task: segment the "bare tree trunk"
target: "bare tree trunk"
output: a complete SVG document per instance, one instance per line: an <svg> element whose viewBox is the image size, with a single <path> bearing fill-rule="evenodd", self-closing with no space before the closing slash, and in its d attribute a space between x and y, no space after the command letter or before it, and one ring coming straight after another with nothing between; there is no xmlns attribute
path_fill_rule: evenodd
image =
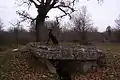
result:
<svg viewBox="0 0 120 80"><path fill-rule="evenodd" d="M40 42L42 40L42 36L43 32L42 30L44 26L45 16L40 14L37 16L35 29L36 31L36 42Z"/></svg>
<svg viewBox="0 0 120 80"><path fill-rule="evenodd" d="M81 34L81 38L80 43L84 45L88 43L87 38L87 32L86 31L82 31Z"/></svg>
<svg viewBox="0 0 120 80"><path fill-rule="evenodd" d="M36 32L35 37L36 35L36 42L39 42L40 41L39 36L39 27L37 21L36 23L36 27L35 28Z"/></svg>
<svg viewBox="0 0 120 80"><path fill-rule="evenodd" d="M19 47L19 33L17 29L14 31L15 34L16 46Z"/></svg>

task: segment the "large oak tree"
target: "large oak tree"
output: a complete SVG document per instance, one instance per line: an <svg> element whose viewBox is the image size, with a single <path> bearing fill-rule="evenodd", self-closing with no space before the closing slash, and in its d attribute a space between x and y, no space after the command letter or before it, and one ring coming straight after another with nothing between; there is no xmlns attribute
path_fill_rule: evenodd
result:
<svg viewBox="0 0 120 80"><path fill-rule="evenodd" d="M27 19L32 19L30 20L35 21L36 25L35 24L36 36L36 41L39 42L40 40L40 36L45 32L42 32L42 29L44 25L45 18L48 17L47 14L50 10L56 8L63 12L64 14L65 15L61 15L60 18L64 16L69 15L70 18L72 16L69 14L75 11L73 7L74 7L75 2L80 1L78 0L22 0L23 2L23 4L27 4L29 8L31 5L32 4L34 4L37 10L38 14L36 18L34 19L29 16L30 15L25 12L26 11L21 12L17 11L17 13L24 19L21 21L25 21ZM97 0L98 2L102 0Z"/></svg>

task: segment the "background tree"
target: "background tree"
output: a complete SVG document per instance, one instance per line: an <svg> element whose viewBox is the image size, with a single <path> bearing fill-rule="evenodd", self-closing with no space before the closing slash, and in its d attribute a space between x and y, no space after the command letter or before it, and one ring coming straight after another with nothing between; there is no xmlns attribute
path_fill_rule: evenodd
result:
<svg viewBox="0 0 120 80"><path fill-rule="evenodd" d="M73 22L75 26L74 30L79 32L80 37L81 41L82 44L86 44L87 40L87 33L91 28L92 30L93 24L91 23L91 19L87 11L87 10L86 6L82 6L82 8L75 14L73 14L72 19Z"/></svg>
<svg viewBox="0 0 120 80"><path fill-rule="evenodd" d="M120 14L116 20L115 19L116 26L114 30L114 32L119 42L120 42Z"/></svg>
<svg viewBox="0 0 120 80"><path fill-rule="evenodd" d="M4 31L3 30L4 25L2 20L0 18L0 31Z"/></svg>
<svg viewBox="0 0 120 80"><path fill-rule="evenodd" d="M4 37L3 32L4 34L3 26L4 28L4 24L1 18L0 20L0 45L3 44L4 44L5 40L4 42Z"/></svg>
<svg viewBox="0 0 120 80"><path fill-rule="evenodd" d="M27 31L23 29L21 24L19 22L18 20L16 24L15 23L11 23L11 25L14 27L11 27L7 30L10 32L14 34L17 47L19 47L19 34L20 32L24 32Z"/></svg>
<svg viewBox="0 0 120 80"><path fill-rule="evenodd" d="M36 34L35 27L35 22L34 22L28 27L30 27L29 30L29 32L31 35L32 36L35 38L35 32Z"/></svg>
<svg viewBox="0 0 120 80"><path fill-rule="evenodd" d="M88 32L98 32L98 27L89 27Z"/></svg>
<svg viewBox="0 0 120 80"><path fill-rule="evenodd" d="M111 36L111 32L112 32L111 26L108 26L106 29L106 31L108 35L109 38Z"/></svg>

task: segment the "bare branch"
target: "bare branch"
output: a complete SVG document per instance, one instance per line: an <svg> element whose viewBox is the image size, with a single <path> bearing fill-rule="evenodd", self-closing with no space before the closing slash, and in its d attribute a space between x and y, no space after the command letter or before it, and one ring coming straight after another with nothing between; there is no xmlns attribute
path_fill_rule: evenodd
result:
<svg viewBox="0 0 120 80"><path fill-rule="evenodd" d="M52 0L46 0L46 3L44 4L49 5L50 4Z"/></svg>
<svg viewBox="0 0 120 80"><path fill-rule="evenodd" d="M22 12L16 11L16 13L23 19L18 22L21 23L25 21L28 21L32 23L37 19L35 18L30 17L30 16L27 12L23 11Z"/></svg>
<svg viewBox="0 0 120 80"><path fill-rule="evenodd" d="M31 6L31 2L29 1L25 1L23 0L21 3L21 1L17 3L15 3L19 6L27 5L28 6L28 10Z"/></svg>
<svg viewBox="0 0 120 80"><path fill-rule="evenodd" d="M72 16L72 19L75 26L79 31L83 32L87 32L90 28L90 26L91 28L93 24L91 22L90 16L89 16L85 6L84 6L80 9L83 9L78 11L80 12L78 12Z"/></svg>
<svg viewBox="0 0 120 80"><path fill-rule="evenodd" d="M115 19L116 27L119 27L120 29L120 14L116 20Z"/></svg>
<svg viewBox="0 0 120 80"><path fill-rule="evenodd" d="M56 3L58 3L59 0L53 0L52 4L50 6L52 9Z"/></svg>
<svg viewBox="0 0 120 80"><path fill-rule="evenodd" d="M21 15L21 18L33 20L36 20L31 17L30 16L27 12L23 11L22 12L16 11L16 12L20 17Z"/></svg>
<svg viewBox="0 0 120 80"><path fill-rule="evenodd" d="M74 6L75 0L72 1L72 2Z"/></svg>
<svg viewBox="0 0 120 80"><path fill-rule="evenodd" d="M67 15L66 10L65 12L62 8L58 7L58 9L59 9Z"/></svg>
<svg viewBox="0 0 120 80"><path fill-rule="evenodd" d="M21 25L22 27L21 22L22 21L18 21L18 19L16 23L8 22L14 27L18 27L18 29Z"/></svg>
<svg viewBox="0 0 120 80"><path fill-rule="evenodd" d="M35 7L38 8L40 6L33 0L28 0L33 3L34 3Z"/></svg>
<svg viewBox="0 0 120 80"><path fill-rule="evenodd" d="M54 6L53 8L57 8L66 14L59 17L61 17L61 18L67 15L70 17L71 20L71 15L70 14L75 11L74 8L70 7L71 6L61 5L56 5L58 6ZM73 12L69 13L68 13L61 8L61 7L68 8Z"/></svg>
<svg viewBox="0 0 120 80"><path fill-rule="evenodd" d="M41 4L43 7L44 3L44 0L41 0ZM39 1L40 0L38 0L38 1Z"/></svg>
<svg viewBox="0 0 120 80"><path fill-rule="evenodd" d="M63 18L61 17L68 15L70 18L71 20L71 16L70 13L65 13L67 12L63 10L63 9L59 7L57 8L66 14L59 17Z"/></svg>
<svg viewBox="0 0 120 80"><path fill-rule="evenodd" d="M37 0L39 3L42 3L42 1L40 2L40 0ZM43 0L43 1L44 1L45 0Z"/></svg>
<svg viewBox="0 0 120 80"><path fill-rule="evenodd" d="M22 19L20 22L20 23L26 21L26 20L30 20L31 22L31 23L35 21L36 19L37 18L32 18L27 12L23 11L22 12L16 11L16 12ZM46 18L49 18L49 16L46 16Z"/></svg>
<svg viewBox="0 0 120 80"><path fill-rule="evenodd" d="M56 5L58 6L54 6L53 8L57 8L61 7L68 8L73 12L75 11L74 8L73 8L69 6L61 5Z"/></svg>

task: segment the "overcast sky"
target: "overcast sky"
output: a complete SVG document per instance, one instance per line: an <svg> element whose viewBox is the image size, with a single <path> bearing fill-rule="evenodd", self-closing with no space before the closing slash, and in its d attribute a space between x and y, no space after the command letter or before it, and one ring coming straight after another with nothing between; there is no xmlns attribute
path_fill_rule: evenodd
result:
<svg viewBox="0 0 120 80"><path fill-rule="evenodd" d="M78 8L83 5L86 5L89 13L92 15L92 19L94 23L94 25L98 27L99 29L99 31L104 31L105 29L108 25L113 26L115 25L114 21L118 16L120 13L120 9L119 11L120 5L120 0L104 0L104 1L101 6L99 3L98 5L97 0L88 0L90 1L85 0L81 0L79 4L78 2L77 6L76 4L77 8ZM16 10L20 9L15 3L14 5L15 1L16 0L1 0L0 3L1 1L0 6L0 17L3 21L5 24L6 28L10 27L9 22L14 22L17 18L18 20L18 16L16 14ZM58 11L56 12L56 10L51 10L48 14L51 18L55 17L55 13L59 13ZM36 13L36 9L33 8L35 7L32 7L29 12L33 13L31 14L34 18L35 17L37 12Z"/></svg>

